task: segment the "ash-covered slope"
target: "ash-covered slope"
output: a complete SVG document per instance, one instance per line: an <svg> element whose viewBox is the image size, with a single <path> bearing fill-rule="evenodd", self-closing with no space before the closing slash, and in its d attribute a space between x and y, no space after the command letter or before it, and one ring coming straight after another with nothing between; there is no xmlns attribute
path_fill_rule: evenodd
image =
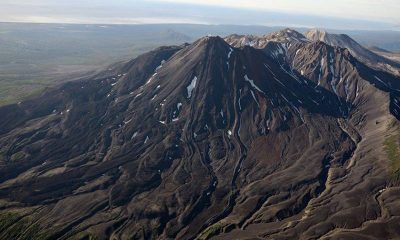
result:
<svg viewBox="0 0 400 240"><path fill-rule="evenodd" d="M332 46L338 46L343 48L347 48L353 56L357 58L361 61L369 65L370 67L384 70L389 71L395 74L400 75L400 64L396 62L381 56L375 53L364 47L351 38L345 34L332 34L322 30L317 29L313 29L305 33L305 35L309 40L314 41L321 41L326 43Z"/></svg>
<svg viewBox="0 0 400 240"><path fill-rule="evenodd" d="M268 43L257 48L240 44L236 49L217 36L203 38L190 45L160 48L90 79L69 83L48 91L37 99L0 108L0 200L0 238L83 239L94 237L101 239L209 239L255 238L278 239L299 238L306 239L374 236L381 239L398 237L400 205L397 200L400 195L396 154L400 134L398 123L399 79L389 74L372 70L356 60L347 50L309 41L271 34Z"/></svg>

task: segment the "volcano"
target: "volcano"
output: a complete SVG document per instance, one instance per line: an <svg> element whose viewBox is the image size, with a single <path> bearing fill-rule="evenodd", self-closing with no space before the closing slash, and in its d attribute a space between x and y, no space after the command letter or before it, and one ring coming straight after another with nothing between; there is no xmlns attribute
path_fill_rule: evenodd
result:
<svg viewBox="0 0 400 240"><path fill-rule="evenodd" d="M309 39L294 30L286 29L279 32L259 37L232 35L224 39L217 36L204 37L191 44L159 48L125 63L118 64L98 74L52 88L37 98L0 108L0 239L367 239L386 239L400 237L400 128L400 78L387 71L375 69L357 59L348 49Z"/></svg>

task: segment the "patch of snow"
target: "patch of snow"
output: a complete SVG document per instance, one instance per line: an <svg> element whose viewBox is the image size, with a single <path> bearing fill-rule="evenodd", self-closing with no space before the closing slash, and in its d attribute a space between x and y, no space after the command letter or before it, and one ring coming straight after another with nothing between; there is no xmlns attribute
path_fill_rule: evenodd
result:
<svg viewBox="0 0 400 240"><path fill-rule="evenodd" d="M334 58L331 52L330 57L330 65L329 63L330 70L331 74L332 72L333 78L335 77L334 64L333 65L334 61Z"/></svg>
<svg viewBox="0 0 400 240"><path fill-rule="evenodd" d="M187 86L187 90L188 98L191 98L193 89L195 88L197 80L197 79L196 75L192 80L189 86Z"/></svg>
<svg viewBox="0 0 400 240"><path fill-rule="evenodd" d="M232 135L232 131L230 130L227 131L227 132L230 137Z"/></svg>
<svg viewBox="0 0 400 240"><path fill-rule="evenodd" d="M259 108L260 106L253 91L251 90L250 90L254 100L256 103Z"/></svg>
<svg viewBox="0 0 400 240"><path fill-rule="evenodd" d="M238 102L239 110L241 111L242 110L241 103L241 95L242 89L239 89L239 97Z"/></svg>
<svg viewBox="0 0 400 240"><path fill-rule="evenodd" d="M140 96L142 95L142 93L138 93L134 98L135 99Z"/></svg>
<svg viewBox="0 0 400 240"><path fill-rule="evenodd" d="M380 190L379 191L380 194L387 190L387 188L384 188Z"/></svg>
<svg viewBox="0 0 400 240"><path fill-rule="evenodd" d="M254 88L258 91L264 94L266 94L256 85L255 84L253 80L249 79L247 75L244 76L245 80L245 81L249 82L253 88Z"/></svg>
<svg viewBox="0 0 400 240"><path fill-rule="evenodd" d="M157 96L157 94L156 94L152 97L151 101L153 101Z"/></svg>
<svg viewBox="0 0 400 240"><path fill-rule="evenodd" d="M231 48L230 47L230 52L228 54L228 59L230 59L231 55L232 54L234 50Z"/></svg>
<svg viewBox="0 0 400 240"><path fill-rule="evenodd" d="M274 78L275 80L283 86L287 87L282 83L282 82L275 77Z"/></svg>
<svg viewBox="0 0 400 240"><path fill-rule="evenodd" d="M155 70L156 71L163 67L163 65L165 62L165 60L162 60L160 64Z"/></svg>
<svg viewBox="0 0 400 240"><path fill-rule="evenodd" d="M321 105L319 103L312 99L310 100L312 101L317 105Z"/></svg>
<svg viewBox="0 0 400 240"><path fill-rule="evenodd" d="M400 107L398 103L397 99L393 99L396 101L393 102L396 107L399 108L400 108Z"/></svg>
<svg viewBox="0 0 400 240"><path fill-rule="evenodd" d="M385 86L387 87L387 84L380 79L379 77L375 76L373 77Z"/></svg>
<svg viewBox="0 0 400 240"><path fill-rule="evenodd" d="M285 73L286 73L296 80L297 82L301 84L302 83L297 76L292 73L288 72L281 64L280 67Z"/></svg>
<svg viewBox="0 0 400 240"><path fill-rule="evenodd" d="M359 94L359 90L358 81L356 84L356 94L355 98L357 98Z"/></svg>
<svg viewBox="0 0 400 240"><path fill-rule="evenodd" d="M138 133L137 131L135 132L134 133L131 138L131 140L137 137Z"/></svg>
<svg viewBox="0 0 400 240"><path fill-rule="evenodd" d="M331 87L334 92L338 97L339 99L338 93L337 95L336 82L333 78L331 81Z"/></svg>
<svg viewBox="0 0 400 240"><path fill-rule="evenodd" d="M145 140L144 143L145 144L148 142L149 138L147 135Z"/></svg>
<svg viewBox="0 0 400 240"><path fill-rule="evenodd" d="M344 89L345 91L346 97L346 101L348 102L350 97L349 90L349 83L348 78L346 78L345 83Z"/></svg>
<svg viewBox="0 0 400 240"><path fill-rule="evenodd" d="M112 83L111 86L114 86L118 83L116 82L114 83Z"/></svg>
<svg viewBox="0 0 400 240"><path fill-rule="evenodd" d="M286 102L294 108L292 109L295 109L299 116L302 122L305 123L305 121L302 115L301 114L300 110L292 103L283 95L281 93L281 95Z"/></svg>
<svg viewBox="0 0 400 240"><path fill-rule="evenodd" d="M150 83L157 74L158 73L154 73L148 80L145 84L146 85Z"/></svg>
<svg viewBox="0 0 400 240"><path fill-rule="evenodd" d="M276 76L269 66L270 65L265 64L264 65L270 72L275 78Z"/></svg>
<svg viewBox="0 0 400 240"><path fill-rule="evenodd" d="M319 74L317 86L320 86L321 84L321 71Z"/></svg>
<svg viewBox="0 0 400 240"><path fill-rule="evenodd" d="M341 84L344 80L343 76L342 78L341 76L338 84Z"/></svg>
<svg viewBox="0 0 400 240"><path fill-rule="evenodd" d="M302 69L301 71L301 75L303 76L304 75L304 71Z"/></svg>

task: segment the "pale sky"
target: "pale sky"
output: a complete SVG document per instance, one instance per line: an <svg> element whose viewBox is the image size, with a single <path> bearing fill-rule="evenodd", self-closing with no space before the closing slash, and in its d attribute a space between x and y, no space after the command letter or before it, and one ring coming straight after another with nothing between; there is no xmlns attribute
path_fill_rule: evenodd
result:
<svg viewBox="0 0 400 240"><path fill-rule="evenodd" d="M354 29L400 29L400 0L0 0L0 21L7 22L45 22L68 23L94 23L107 24L118 23L129 24L152 23L193 23L216 24L265 25L297 26Z"/></svg>

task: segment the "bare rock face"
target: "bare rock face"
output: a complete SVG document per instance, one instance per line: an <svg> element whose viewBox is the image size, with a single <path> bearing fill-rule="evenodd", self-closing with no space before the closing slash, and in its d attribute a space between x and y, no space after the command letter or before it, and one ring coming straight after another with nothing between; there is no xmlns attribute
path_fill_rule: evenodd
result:
<svg viewBox="0 0 400 240"><path fill-rule="evenodd" d="M280 32L260 37L230 35L225 40L219 37L205 37L189 45L160 48L87 79L61 85L32 100L0 108L0 239L7 239L300 239L359 239L366 238L387 239L400 237L400 214L399 157L400 79L390 73L370 68L355 58L349 50L317 41L311 41L293 30L286 29Z"/></svg>

